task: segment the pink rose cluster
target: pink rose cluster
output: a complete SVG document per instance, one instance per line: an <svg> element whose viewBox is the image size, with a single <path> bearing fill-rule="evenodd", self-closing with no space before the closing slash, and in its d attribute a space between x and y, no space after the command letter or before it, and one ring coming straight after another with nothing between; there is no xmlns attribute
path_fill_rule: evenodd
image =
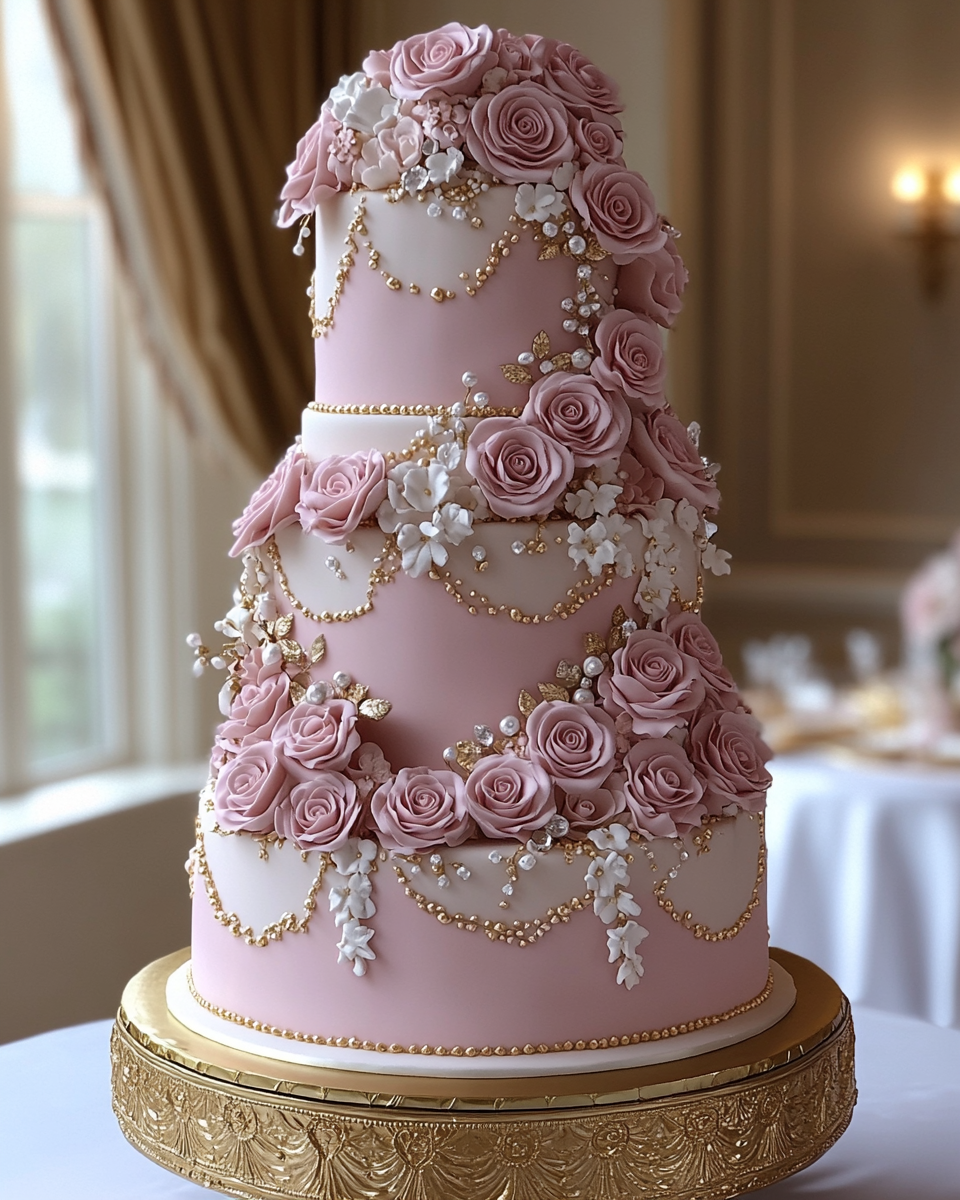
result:
<svg viewBox="0 0 960 1200"><path fill-rule="evenodd" d="M313 465L295 443L253 496L241 516L233 525L235 541L230 553L236 557L248 549L264 543L277 532L299 521L303 531L316 534L328 543L342 545L361 523L372 517L387 494L386 463L381 453L375 450L345 456L333 455Z"/></svg>

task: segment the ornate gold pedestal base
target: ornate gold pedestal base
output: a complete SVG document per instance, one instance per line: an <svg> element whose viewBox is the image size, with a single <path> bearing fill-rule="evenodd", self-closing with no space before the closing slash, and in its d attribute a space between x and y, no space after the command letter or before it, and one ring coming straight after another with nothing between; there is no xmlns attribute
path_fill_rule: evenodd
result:
<svg viewBox="0 0 960 1200"><path fill-rule="evenodd" d="M186 951L152 964L129 983L112 1036L113 1105L123 1132L133 1145L166 1168L237 1198L291 1197L348 1200L702 1200L740 1195L798 1171L823 1154L845 1130L854 1107L853 1032L848 1003L831 979L810 963L780 950L772 953L795 979L799 998L793 1010L773 1028L738 1045L675 1063L596 1074L502 1080L445 1080L363 1074L296 1066L234 1051L192 1033L168 1016L164 997L167 976L186 958Z"/></svg>

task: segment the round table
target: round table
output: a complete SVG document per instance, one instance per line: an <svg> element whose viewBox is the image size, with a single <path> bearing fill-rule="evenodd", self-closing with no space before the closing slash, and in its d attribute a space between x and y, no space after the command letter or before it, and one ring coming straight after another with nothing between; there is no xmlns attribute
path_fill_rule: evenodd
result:
<svg viewBox="0 0 960 1200"><path fill-rule="evenodd" d="M960 769L833 759L825 754L781 756L771 764L774 781L769 794L766 827L769 853L768 896L771 943L808 958L827 971L854 1003L918 1017L937 1025L960 1029Z"/></svg>
<svg viewBox="0 0 960 1200"><path fill-rule="evenodd" d="M849 1130L825 1156L801 1174L752 1194L760 1200L785 1200L814 1196L826 1200L957 1200L960 1173L960 1034L903 1017L855 1008L859 1101ZM168 1173L135 1151L122 1137L110 1109L108 1042L111 1022L103 1021L54 1032L0 1047L0 1195L15 1200L197 1200L212 1193Z"/></svg>

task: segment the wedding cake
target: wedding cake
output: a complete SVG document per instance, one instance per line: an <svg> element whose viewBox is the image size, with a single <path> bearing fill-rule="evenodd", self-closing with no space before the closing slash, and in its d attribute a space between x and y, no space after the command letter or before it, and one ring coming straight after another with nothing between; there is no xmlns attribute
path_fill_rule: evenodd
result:
<svg viewBox="0 0 960 1200"><path fill-rule="evenodd" d="M700 614L705 574L728 572L727 555L715 546L716 470L666 400L663 334L679 313L686 276L672 229L640 174L625 168L617 86L572 46L554 40L452 24L367 56L360 71L339 80L289 166L278 223L300 226L294 253L316 253L309 307L316 350L316 389L295 442L234 525L240 583L212 648L192 634L197 667L224 670L219 726L188 865L194 909L191 959L169 979L168 1008L185 1025L223 1044L277 1059L399 1075L577 1073L684 1057L751 1036L782 1018L795 999L791 978L768 958L763 823L768 753Z"/></svg>

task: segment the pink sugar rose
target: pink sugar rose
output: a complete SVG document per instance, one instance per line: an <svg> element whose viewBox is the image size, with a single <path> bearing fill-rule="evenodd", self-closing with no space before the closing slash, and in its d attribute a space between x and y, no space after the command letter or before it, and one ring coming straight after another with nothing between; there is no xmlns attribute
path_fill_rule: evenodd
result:
<svg viewBox="0 0 960 1200"><path fill-rule="evenodd" d="M498 29L495 44L498 56L498 66L507 73L505 83L514 84L541 75L543 54L548 45L545 39L537 35L528 35L516 36L503 29Z"/></svg>
<svg viewBox="0 0 960 1200"><path fill-rule="evenodd" d="M620 268L617 278L617 306L645 314L662 326L670 328L682 307L682 297L689 275L678 252L673 237L669 236L661 249L638 257Z"/></svg>
<svg viewBox="0 0 960 1200"><path fill-rule="evenodd" d="M559 810L561 815L567 819L573 832L585 833L611 823L624 809L626 803L622 788L616 791L603 787L582 795L567 794Z"/></svg>
<svg viewBox="0 0 960 1200"><path fill-rule="evenodd" d="M469 111L465 104L443 97L421 100L413 106L413 116L417 118L422 125L423 135L436 141L441 151L451 148L459 148L462 144L466 125L469 119Z"/></svg>
<svg viewBox="0 0 960 1200"><path fill-rule="evenodd" d="M723 663L721 652L715 638L705 625L699 615L691 612L679 612L668 615L662 624L662 630L673 638L680 650L697 661L704 681L719 692L736 693L736 685L730 673Z"/></svg>
<svg viewBox="0 0 960 1200"><path fill-rule="evenodd" d="M498 63L497 51L493 48L494 32L485 24L474 29L457 22L449 22L438 29L409 37L396 43L390 53L391 91L402 99L418 99L432 92L469 95L478 90L484 74Z"/></svg>
<svg viewBox="0 0 960 1200"><path fill-rule="evenodd" d="M542 767L528 760L511 755L492 755L480 759L474 767L466 782L467 809L482 833L491 838L517 837L544 826L556 812L550 777Z"/></svg>
<svg viewBox="0 0 960 1200"><path fill-rule="evenodd" d="M392 782L384 783L371 798L371 811L382 845L403 853L422 851L441 844L457 847L474 833L474 824L467 810L465 786L461 777L452 771L423 768L402 768Z"/></svg>
<svg viewBox="0 0 960 1200"><path fill-rule="evenodd" d="M648 838L679 836L699 826L706 811L702 802L703 788L683 748L668 738L641 738L632 747L624 761L623 795L635 830Z"/></svg>
<svg viewBox="0 0 960 1200"><path fill-rule="evenodd" d="M639 463L663 480L664 494L667 498L677 501L685 499L699 511L719 509L720 494L714 478L708 473L686 429L673 412L665 408L643 414L634 420L630 443L630 448Z"/></svg>
<svg viewBox="0 0 960 1200"><path fill-rule="evenodd" d="M506 88L495 94L483 94L470 111L470 121L466 133L467 148L478 164L505 183L549 182L556 167L573 159L576 150L568 126L568 116L563 102L538 83L527 81Z"/></svg>
<svg viewBox="0 0 960 1200"><path fill-rule="evenodd" d="M355 706L351 701L334 699L320 705L304 702L289 710L274 726L272 738L278 757L292 776L303 781L309 781L315 771L338 771L344 768L362 740L356 729L357 715Z"/></svg>
<svg viewBox="0 0 960 1200"><path fill-rule="evenodd" d="M761 737L759 723L749 713L718 710L702 716L692 727L688 739L688 751L704 782L704 800L708 811L716 816L730 803L750 812L762 812L772 778L765 766L772 753Z"/></svg>
<svg viewBox="0 0 960 1200"><path fill-rule="evenodd" d="M623 110L617 83L602 71L577 49L568 43L551 41L543 54L544 83L553 92L572 110L579 115L615 114Z"/></svg>
<svg viewBox="0 0 960 1200"><path fill-rule="evenodd" d="M529 398L520 421L540 429L572 452L575 466L592 466L606 459L617 457L624 448L631 429L632 418L629 408L621 396L609 394L590 376L558 370L537 380L530 389Z"/></svg>
<svg viewBox="0 0 960 1200"><path fill-rule="evenodd" d="M281 227L288 227L302 217L311 215L320 199L335 194L341 184L328 164L332 141L341 126L325 103L318 118L298 142L294 161L286 168L287 180L280 193L281 205L276 223Z"/></svg>
<svg viewBox="0 0 960 1200"><path fill-rule="evenodd" d="M374 85L389 89L391 81L390 69L391 51L378 50L369 52L362 62L362 69L364 73Z"/></svg>
<svg viewBox="0 0 960 1200"><path fill-rule="evenodd" d="M466 451L466 468L475 479L491 510L501 517L529 517L550 512L573 474L574 460L570 450L538 428L511 417L492 417L479 420L470 435Z"/></svg>
<svg viewBox="0 0 960 1200"><path fill-rule="evenodd" d="M269 741L261 741L242 747L237 755L221 768L214 789L214 814L218 825L227 830L243 830L254 833L267 833L273 831L276 810L290 792L291 782Z"/></svg>
<svg viewBox="0 0 960 1200"><path fill-rule="evenodd" d="M573 123L572 130L574 139L580 151L580 161L584 164L591 161L622 164L623 141L621 136L622 128L616 118L610 117L601 120L589 118L580 118Z"/></svg>
<svg viewBox="0 0 960 1200"><path fill-rule="evenodd" d="M631 634L624 646L613 653L611 673L600 676L598 686L606 710L613 715L624 712L631 716L633 733L660 737L679 725L685 725L704 699L705 688L697 660L681 651L669 635L649 629L640 629Z"/></svg>
<svg viewBox="0 0 960 1200"><path fill-rule="evenodd" d="M262 668L262 678L243 684L231 706L230 717L218 727L217 736L219 741L233 750L237 745L245 746L261 741L269 741L277 722L290 709L289 677L282 671L270 674L266 673L269 668Z"/></svg>
<svg viewBox="0 0 960 1200"><path fill-rule="evenodd" d="M402 172L418 163L421 155L424 132L420 123L411 116L402 116L393 124L382 129L362 147L361 156L363 163L360 180L364 187L374 190L383 190L400 181Z"/></svg>
<svg viewBox="0 0 960 1200"><path fill-rule="evenodd" d="M236 540L230 551L231 557L237 557L245 550L263 543L279 530L294 523L297 519L296 508L300 493L300 483L308 464L297 443L290 447L269 477L263 482L253 495L239 518L233 522L233 532Z"/></svg>
<svg viewBox="0 0 960 1200"><path fill-rule="evenodd" d="M333 851L341 848L353 833L363 812L355 784L339 772L321 771L312 775L309 781L297 784L275 811L275 828L279 837L293 841L299 848Z"/></svg>
<svg viewBox="0 0 960 1200"><path fill-rule="evenodd" d="M315 534L329 543L342 545L364 520L373 516L387 493L386 466L382 454L375 449L364 454L358 453L347 456L332 456L318 463L311 473L305 473L301 481L300 501L295 508L304 531Z"/></svg>
<svg viewBox="0 0 960 1200"><path fill-rule="evenodd" d="M594 333L594 340L598 355L591 364L591 373L605 389L612 391L621 389L630 397L639 401L645 409L661 408L665 401L663 390L666 373L661 334L658 326L647 317L637 316L625 309L618 308L610 311L601 319Z"/></svg>
<svg viewBox="0 0 960 1200"><path fill-rule="evenodd" d="M629 263L639 255L652 253L663 247L666 237L652 192L643 177L619 165L592 161L574 177L569 190L571 202L602 247L609 252L616 264Z"/></svg>
<svg viewBox="0 0 960 1200"><path fill-rule="evenodd" d="M623 489L618 500L618 508L629 515L640 509L654 504L663 498L664 486L662 478L640 464L632 454L625 452L620 456L617 473L621 485Z"/></svg>
<svg viewBox="0 0 960 1200"><path fill-rule="evenodd" d="M569 796L583 795L594 792L613 770L616 748L616 734L613 718L599 708L560 701L549 701L537 705L526 721L527 753L530 760L542 767Z"/></svg>

